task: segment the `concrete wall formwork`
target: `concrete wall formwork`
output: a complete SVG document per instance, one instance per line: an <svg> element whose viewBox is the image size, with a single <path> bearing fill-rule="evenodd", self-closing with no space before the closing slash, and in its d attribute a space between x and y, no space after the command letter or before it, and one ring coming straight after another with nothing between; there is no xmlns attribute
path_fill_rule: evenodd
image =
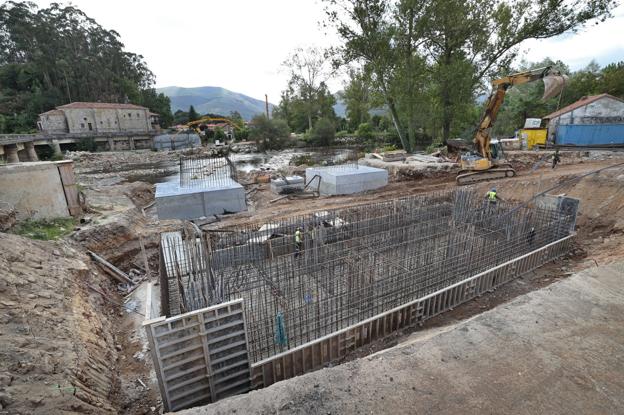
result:
<svg viewBox="0 0 624 415"><path fill-rule="evenodd" d="M245 319L242 300L237 300L206 308L168 319L163 317L145 321L144 325L148 338L165 410L172 411L192 406L214 402L225 397L248 391L250 387L250 363L247 350Z"/></svg>

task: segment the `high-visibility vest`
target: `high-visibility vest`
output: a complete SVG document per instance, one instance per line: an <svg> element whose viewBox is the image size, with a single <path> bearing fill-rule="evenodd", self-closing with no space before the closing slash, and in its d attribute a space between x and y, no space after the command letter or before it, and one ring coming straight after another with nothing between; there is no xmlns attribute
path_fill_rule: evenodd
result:
<svg viewBox="0 0 624 415"><path fill-rule="evenodd" d="M300 243L301 241L301 233L298 229L295 233L295 241L296 243Z"/></svg>
<svg viewBox="0 0 624 415"><path fill-rule="evenodd" d="M496 201L497 199L497 193L493 191L491 191L487 193L488 200L491 201Z"/></svg>

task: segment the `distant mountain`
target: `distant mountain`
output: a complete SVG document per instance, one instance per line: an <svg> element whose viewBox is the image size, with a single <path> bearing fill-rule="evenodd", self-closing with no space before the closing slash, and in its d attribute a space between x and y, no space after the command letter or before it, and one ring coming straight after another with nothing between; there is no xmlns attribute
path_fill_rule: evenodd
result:
<svg viewBox="0 0 624 415"><path fill-rule="evenodd" d="M227 116L233 111L238 111L245 120L250 120L254 116L265 112L265 102L257 99L219 87L206 86L202 87L187 88L174 86L157 88L157 91L163 93L170 98L172 112L179 110L187 111L192 104L196 111L201 114L211 113ZM269 104L271 110L274 104Z"/></svg>

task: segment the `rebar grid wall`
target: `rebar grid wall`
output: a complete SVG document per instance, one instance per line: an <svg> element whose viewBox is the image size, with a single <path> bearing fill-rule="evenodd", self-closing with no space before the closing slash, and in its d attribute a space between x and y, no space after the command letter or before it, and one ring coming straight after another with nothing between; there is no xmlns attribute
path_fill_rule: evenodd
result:
<svg viewBox="0 0 624 415"><path fill-rule="evenodd" d="M191 156L180 158L180 186L185 188L192 187L223 187L232 183L236 178L234 166L227 157L218 157Z"/></svg>
<svg viewBox="0 0 624 415"><path fill-rule="evenodd" d="M239 298L244 299L251 360L256 362L331 333L446 287L569 235L575 218L556 209L530 208L502 203L490 205L469 189L416 196L367 205L321 212L260 225L251 225L198 237L189 232L187 237L164 235L162 249L167 280L163 282L169 297L163 300L169 304L168 314L174 315ZM297 254L293 235L297 228L302 228L304 237L303 249Z"/></svg>

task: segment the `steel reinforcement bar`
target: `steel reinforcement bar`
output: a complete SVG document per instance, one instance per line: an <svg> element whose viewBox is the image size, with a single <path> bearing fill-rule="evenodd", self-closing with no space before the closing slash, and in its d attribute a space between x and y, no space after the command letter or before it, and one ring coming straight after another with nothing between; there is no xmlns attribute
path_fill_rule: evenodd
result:
<svg viewBox="0 0 624 415"><path fill-rule="evenodd" d="M327 364L341 360L350 352L400 329L417 324L421 325L424 321L494 289L499 286L533 270L569 252L572 234L532 251L430 294L414 300L335 332L260 361L251 365L251 385L253 389L265 387L277 382L323 368Z"/></svg>

